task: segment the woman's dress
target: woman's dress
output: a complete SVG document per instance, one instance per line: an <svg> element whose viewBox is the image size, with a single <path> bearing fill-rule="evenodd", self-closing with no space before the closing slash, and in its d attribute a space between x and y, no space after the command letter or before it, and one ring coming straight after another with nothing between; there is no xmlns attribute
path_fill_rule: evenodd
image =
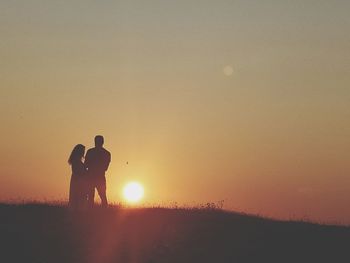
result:
<svg viewBox="0 0 350 263"><path fill-rule="evenodd" d="M86 169L84 163L79 160L77 161L73 161L71 165L72 170L72 174L70 182L69 201L69 205L73 208L81 208L85 206L86 202L87 193L86 184L86 177L85 179L86 173Z"/></svg>

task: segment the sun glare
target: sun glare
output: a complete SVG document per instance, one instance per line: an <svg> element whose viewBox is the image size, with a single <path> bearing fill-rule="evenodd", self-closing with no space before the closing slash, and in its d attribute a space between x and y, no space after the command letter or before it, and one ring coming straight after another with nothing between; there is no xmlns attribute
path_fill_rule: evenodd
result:
<svg viewBox="0 0 350 263"><path fill-rule="evenodd" d="M123 195L126 201L130 203L135 203L141 200L144 194L144 190L141 184L137 182L128 182L130 183L126 184L123 190Z"/></svg>

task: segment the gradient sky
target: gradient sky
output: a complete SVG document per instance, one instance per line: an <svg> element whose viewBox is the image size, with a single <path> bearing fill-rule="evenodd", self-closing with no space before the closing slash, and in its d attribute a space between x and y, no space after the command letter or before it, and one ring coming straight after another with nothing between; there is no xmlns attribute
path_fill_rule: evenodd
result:
<svg viewBox="0 0 350 263"><path fill-rule="evenodd" d="M106 146L112 153L112 163L107 176L110 201L121 201L121 188L128 180L138 180L145 185L145 203L170 204L197 204L225 200L224 208L282 218L306 218L323 222L350 223L350 33L350 2L338 0L280 1L274 0L236 1L93 1L1 0L0 5L0 113L1 130L0 165L0 200L67 199L70 174L67 158L74 145L79 142L91 148L95 134L105 135Z"/></svg>

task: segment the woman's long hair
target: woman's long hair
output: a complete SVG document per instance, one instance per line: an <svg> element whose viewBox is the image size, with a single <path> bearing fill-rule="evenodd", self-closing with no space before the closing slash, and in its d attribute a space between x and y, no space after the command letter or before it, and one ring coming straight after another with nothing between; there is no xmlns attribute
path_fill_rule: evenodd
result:
<svg viewBox="0 0 350 263"><path fill-rule="evenodd" d="M75 161L81 161L84 155L85 151L85 146L81 144L77 144L73 149L68 160L68 162L70 165Z"/></svg>

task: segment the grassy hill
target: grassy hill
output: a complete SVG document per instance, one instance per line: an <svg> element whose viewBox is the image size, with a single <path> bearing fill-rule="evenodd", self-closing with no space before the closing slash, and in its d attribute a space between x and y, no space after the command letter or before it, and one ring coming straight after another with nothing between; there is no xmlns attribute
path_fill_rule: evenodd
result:
<svg viewBox="0 0 350 263"><path fill-rule="evenodd" d="M278 262L350 262L350 227L329 226L300 222L282 222L212 209L177 209L155 208L130 209L112 207L108 209L101 209L97 208L91 211L73 212L62 206L46 205L11 205L1 204L0 209L0 262L8 263L13 262L31 262L42 263L63 262L67 263L142 262Z"/></svg>

